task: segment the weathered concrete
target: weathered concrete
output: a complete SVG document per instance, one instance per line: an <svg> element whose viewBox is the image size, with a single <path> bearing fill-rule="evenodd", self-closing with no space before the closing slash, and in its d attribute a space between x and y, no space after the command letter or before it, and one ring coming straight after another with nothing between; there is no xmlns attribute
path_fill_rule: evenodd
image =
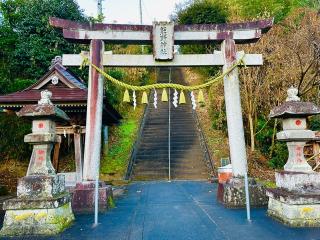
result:
<svg viewBox="0 0 320 240"><path fill-rule="evenodd" d="M51 162L51 152L54 144L60 140L55 131L55 124L54 120L65 121L69 119L63 111L53 106L50 100L52 94L48 91L43 91L38 105L26 106L19 112L19 116L35 119L33 122L32 133L25 136L25 141L33 145L33 150L26 177L18 179L17 198L6 200L3 205L3 210L6 210L3 226L0 232L1 236L30 235L51 235L59 233L69 226L74 219L71 207L70 196L65 190L65 181L64 176L56 174Z"/></svg>
<svg viewBox="0 0 320 240"><path fill-rule="evenodd" d="M53 235L57 234L61 232L71 225L74 219L74 217L71 209L70 202L69 202L59 207L38 209L22 209L6 210L5 218L4 220L3 227L1 230L1 235L7 236L26 235Z"/></svg>
<svg viewBox="0 0 320 240"><path fill-rule="evenodd" d="M320 114L320 108L312 103L304 102L300 102L300 98L297 96L298 92L297 88L292 87L288 89L288 97L285 103L272 109L269 117L282 118L283 130L276 135L278 140L287 142L289 154L288 160L284 167L284 171L278 171L275 173L277 189L267 189L267 195L269 198L268 211L268 215L289 226L294 227L316 227L320 226L320 174L313 171L311 167L306 160L304 156L304 147L306 142L315 138L315 132L307 129L306 118L310 115Z"/></svg>
<svg viewBox="0 0 320 240"><path fill-rule="evenodd" d="M59 175L56 175L52 176L28 176L18 179L17 196L19 198L25 198L29 197L38 198L51 198L64 192L65 192L65 181L64 176Z"/></svg>
<svg viewBox="0 0 320 240"><path fill-rule="evenodd" d="M247 162L245 141L242 114L240 94L239 78L238 69L236 68L230 73L224 77L224 89L226 110L228 129L228 135L233 176L236 177L243 177L247 171ZM236 63L236 48L235 41L231 39L226 39L221 46L225 61L223 68L224 72Z"/></svg>
<svg viewBox="0 0 320 240"><path fill-rule="evenodd" d="M276 183L277 187L286 189L290 191L295 191L293 190L300 191L320 190L320 174L316 172L309 173L301 172L278 171L277 171L276 171L275 175Z"/></svg>
<svg viewBox="0 0 320 240"><path fill-rule="evenodd" d="M80 183L77 183L75 188L71 189L72 195L72 208L75 213L93 213L94 209L95 199L94 200L95 188L95 183L93 182L84 182ZM104 211L105 211L113 205L113 198L112 187L108 185L107 186L104 182L100 182L99 185L99 211L103 212Z"/></svg>
<svg viewBox="0 0 320 240"><path fill-rule="evenodd" d="M285 224L291 227L320 227L320 207L319 203L315 204L301 204L303 205L295 204L288 204L270 197L268 205L268 215Z"/></svg>
<svg viewBox="0 0 320 240"><path fill-rule="evenodd" d="M218 183L218 192L217 197L219 202L223 204L225 207L232 208L245 208L246 206L244 179L237 178L233 178L225 183ZM264 186L258 183L253 179L249 179L250 205L254 207L260 207L268 205L268 199L266 195L266 190Z"/></svg>

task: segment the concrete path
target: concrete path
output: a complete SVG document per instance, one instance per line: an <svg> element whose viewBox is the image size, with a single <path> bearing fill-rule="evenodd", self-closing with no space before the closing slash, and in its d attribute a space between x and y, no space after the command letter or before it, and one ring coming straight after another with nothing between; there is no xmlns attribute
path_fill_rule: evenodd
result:
<svg viewBox="0 0 320 240"><path fill-rule="evenodd" d="M128 188L128 193L116 202L117 207L104 214L100 215L99 222L101 223L97 228L93 229L91 227L93 219L93 215L87 215L77 216L77 220L73 226L62 234L53 238L17 238L20 239L89 239L98 240L102 239L113 240L128 239L137 240L143 239L148 240L204 240L217 239L222 240L226 239L245 240L270 240L274 239L281 240L289 240L320 239L320 228L300 229L288 228L266 216L266 209L254 209L252 212L252 223L247 222L245 210L226 209L216 201L216 184L203 182L179 181L170 183L166 182L140 182L131 184Z"/></svg>

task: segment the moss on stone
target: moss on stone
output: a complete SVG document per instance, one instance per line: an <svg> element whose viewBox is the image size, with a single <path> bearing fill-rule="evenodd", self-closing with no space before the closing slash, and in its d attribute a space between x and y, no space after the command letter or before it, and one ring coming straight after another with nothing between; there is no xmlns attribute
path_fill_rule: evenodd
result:
<svg viewBox="0 0 320 240"><path fill-rule="evenodd" d="M112 196L109 196L107 201L108 207L109 209L110 207L110 209L115 207L115 203Z"/></svg>
<svg viewBox="0 0 320 240"><path fill-rule="evenodd" d="M15 216L14 219L17 221L22 221L28 218L32 217L33 214L29 212L21 214Z"/></svg>
<svg viewBox="0 0 320 240"><path fill-rule="evenodd" d="M63 231L71 225L74 219L74 216L72 212L70 203L68 203L56 209L47 209L44 211L38 211L41 209L24 210L28 212L17 214L11 213L6 215L3 227L0 232L0 236L7 236L30 235L54 235L59 233ZM13 224L9 223L13 221ZM11 211L14 212L14 210Z"/></svg>

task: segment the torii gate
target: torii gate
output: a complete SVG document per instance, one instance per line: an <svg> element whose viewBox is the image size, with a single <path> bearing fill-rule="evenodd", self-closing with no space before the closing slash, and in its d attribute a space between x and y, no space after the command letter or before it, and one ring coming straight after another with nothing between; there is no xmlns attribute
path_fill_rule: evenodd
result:
<svg viewBox="0 0 320 240"><path fill-rule="evenodd" d="M57 18L50 18L50 24L55 27L63 29L63 36L73 42L90 44L89 58L92 63L101 68L105 66L112 67L134 67L167 66L171 67L194 66L223 66L224 72L243 56L244 52L237 52L236 43L246 43L258 41L263 33L267 32L273 25L273 19L231 24L176 25L166 22L157 22L152 25L133 25L80 23ZM224 78L224 90L226 107L230 153L234 177L244 177L247 170L247 162L239 86L238 69L236 68ZM101 136L101 127L103 88L103 81L99 74L94 68L90 67L88 92L87 119L84 160L83 181L91 181L95 179L96 171L95 167L100 162ZM104 54L104 41L113 44L153 44L153 55L120 55ZM174 44L207 44L214 42L221 43L221 51L217 51L212 54L188 54L184 55L174 54L173 49ZM70 66L80 66L83 59L79 54L64 54L63 59L63 65ZM262 54L245 54L244 61L247 66L263 65Z"/></svg>

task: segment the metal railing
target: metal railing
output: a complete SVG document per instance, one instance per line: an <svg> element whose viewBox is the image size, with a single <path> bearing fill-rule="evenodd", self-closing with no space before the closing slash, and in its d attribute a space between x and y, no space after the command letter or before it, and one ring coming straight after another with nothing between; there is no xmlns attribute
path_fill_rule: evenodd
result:
<svg viewBox="0 0 320 240"><path fill-rule="evenodd" d="M203 132L202 129L198 116L197 112L194 110L192 110L193 116L196 122L197 127L199 134L200 141L200 145L202 149L204 154L204 158L206 163L208 167L211 171L210 175L211 173L211 176L214 170L214 165L213 160L211 156L208 148L207 141Z"/></svg>

